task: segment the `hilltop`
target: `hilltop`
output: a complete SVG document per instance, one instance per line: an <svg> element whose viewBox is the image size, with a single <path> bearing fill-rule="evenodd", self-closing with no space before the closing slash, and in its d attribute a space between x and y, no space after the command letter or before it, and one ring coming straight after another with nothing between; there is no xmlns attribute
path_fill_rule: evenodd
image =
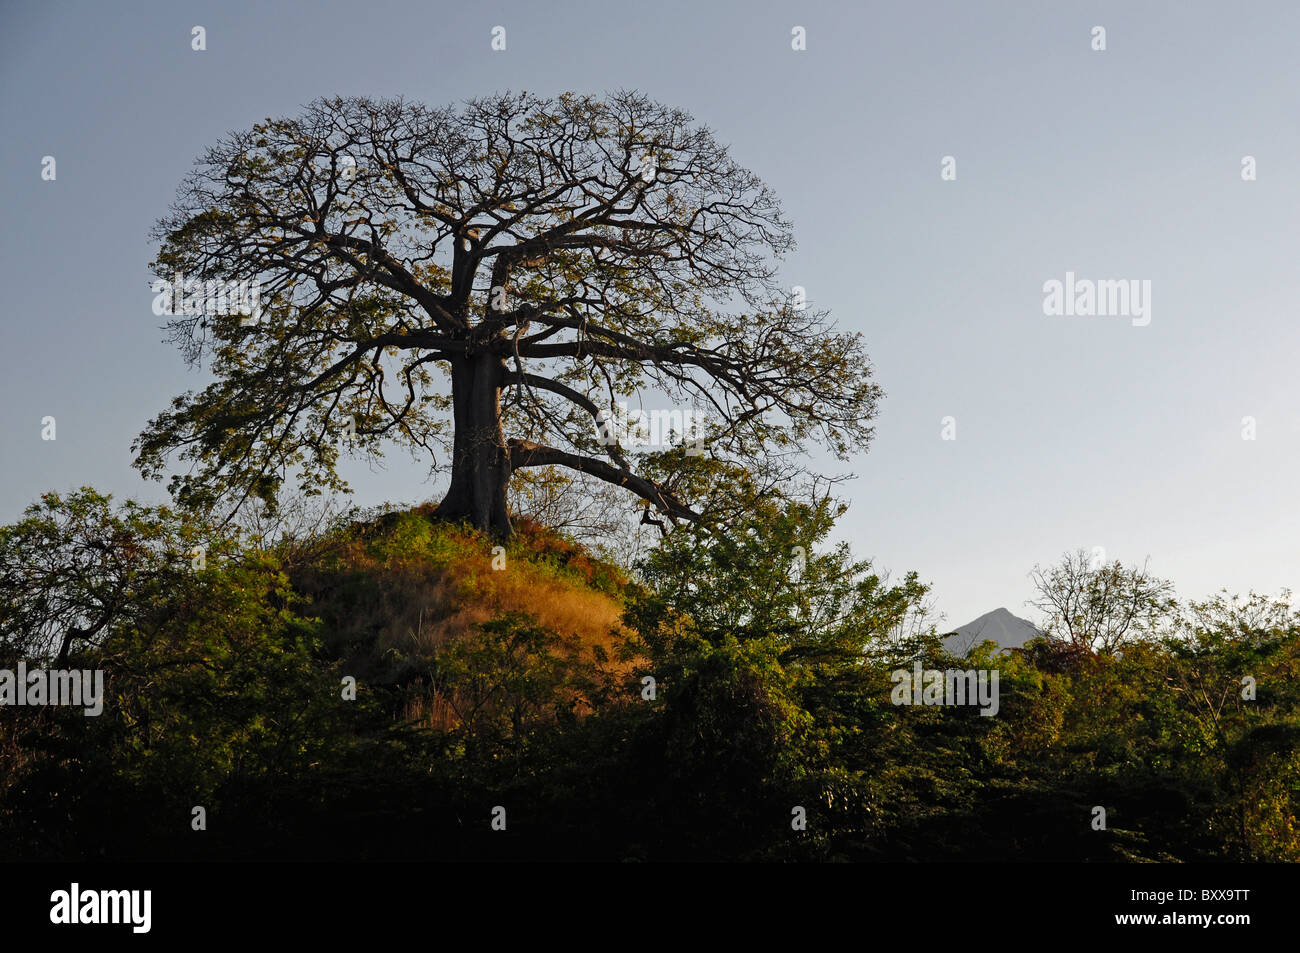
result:
<svg viewBox="0 0 1300 953"><path fill-rule="evenodd" d="M559 638L587 664L605 663L621 654L628 634L620 622L629 581L623 570L549 528L520 519L514 534L504 545L473 529L430 519L430 505L350 523L330 534L288 573L294 589L309 600L303 614L320 619L325 650L337 655L351 674L378 686L404 685L420 675L439 654L467 642L487 623L504 618L521 618Z"/></svg>

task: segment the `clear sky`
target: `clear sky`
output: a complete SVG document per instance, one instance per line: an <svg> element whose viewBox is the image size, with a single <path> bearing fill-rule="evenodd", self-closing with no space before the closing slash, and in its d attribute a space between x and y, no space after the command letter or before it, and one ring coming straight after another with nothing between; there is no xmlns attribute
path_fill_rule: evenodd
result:
<svg viewBox="0 0 1300 953"><path fill-rule="evenodd" d="M1300 380L1297 375L1300 223L1300 4L1273 3L894 3L612 2L0 3L0 288L0 521L11 521L43 491L84 485L161 502L163 485L145 483L130 466L130 441L175 394L204 383L163 340L151 308L148 232L200 151L221 135L328 95L403 96L435 106L510 88L545 94L636 88L703 121L780 195L799 244L782 276L865 337L885 398L872 446L852 462L844 536L882 567L920 572L952 626L1001 605L1027 615L1028 569L1079 545L1152 568L1192 597L1223 588L1268 591L1300 583ZM1077 278L1151 281L1150 324L1138 327L1127 317L1045 315L1044 282ZM385 473L349 472L361 504L431 498L424 468L395 452ZM41 418L57 418L57 440L41 440ZM192 26L206 28L206 51L191 50ZM806 28L807 50L791 50L793 26ZM495 25L506 27L507 50L490 49ZM1242 180L1242 157L1255 156L1257 180ZM942 157L956 157L956 180L941 179ZM56 180L42 180L42 157L56 157ZM1093 26L1106 28L1106 51L1093 51ZM1255 440L1242 439L1243 417L1255 418ZM941 439L947 416L955 418L956 440Z"/></svg>

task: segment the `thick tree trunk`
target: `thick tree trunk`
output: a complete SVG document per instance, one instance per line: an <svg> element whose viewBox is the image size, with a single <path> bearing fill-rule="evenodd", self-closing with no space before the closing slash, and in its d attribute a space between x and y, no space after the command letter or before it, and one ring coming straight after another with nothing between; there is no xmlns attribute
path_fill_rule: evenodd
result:
<svg viewBox="0 0 1300 953"><path fill-rule="evenodd" d="M435 515L439 519L465 522L499 537L509 536L511 530L507 506L507 490L511 471L509 454L500 423L500 395L506 372L506 364L497 356L486 352L453 361L451 369L454 430L451 484Z"/></svg>

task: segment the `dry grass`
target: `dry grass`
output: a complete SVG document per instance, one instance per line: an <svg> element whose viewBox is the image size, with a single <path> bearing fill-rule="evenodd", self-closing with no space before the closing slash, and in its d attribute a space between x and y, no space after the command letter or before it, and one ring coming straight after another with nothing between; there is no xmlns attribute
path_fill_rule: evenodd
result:
<svg viewBox="0 0 1300 953"><path fill-rule="evenodd" d="M504 568L495 569L491 541L462 527L433 523L418 509L361 528L336 540L329 555L297 574L294 585L311 596L326 625L326 638L369 645L372 658L393 650L408 656L432 656L482 623L511 612L527 613L541 626L580 644L588 659L598 645L613 659L627 634L620 624L623 602L615 593L592 587L593 580L616 592L622 578L618 570L596 560L580 547L540 527L523 525L506 554Z"/></svg>
<svg viewBox="0 0 1300 953"><path fill-rule="evenodd" d="M531 564L508 560L506 569L492 570L490 556L481 558L476 565L460 565L447 569L443 578L429 580L417 604L425 614L412 619L408 611L398 625L386 634L384 646L425 653L437 652L445 644L472 631L475 626L509 612L528 613L542 626L565 636L573 635L586 648L599 645L611 653L624 632L620 624L622 603L603 593L546 575Z"/></svg>

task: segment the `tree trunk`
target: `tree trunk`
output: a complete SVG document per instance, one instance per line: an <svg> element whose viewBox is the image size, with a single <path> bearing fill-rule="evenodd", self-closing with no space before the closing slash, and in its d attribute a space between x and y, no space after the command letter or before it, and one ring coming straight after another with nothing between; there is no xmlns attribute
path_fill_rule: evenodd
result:
<svg viewBox="0 0 1300 953"><path fill-rule="evenodd" d="M451 484L435 513L436 518L468 523L497 537L507 537L511 531L507 505L507 490L511 471L508 451L500 421L500 395L506 371L506 364L497 356L486 352L452 360L451 368L454 429Z"/></svg>

